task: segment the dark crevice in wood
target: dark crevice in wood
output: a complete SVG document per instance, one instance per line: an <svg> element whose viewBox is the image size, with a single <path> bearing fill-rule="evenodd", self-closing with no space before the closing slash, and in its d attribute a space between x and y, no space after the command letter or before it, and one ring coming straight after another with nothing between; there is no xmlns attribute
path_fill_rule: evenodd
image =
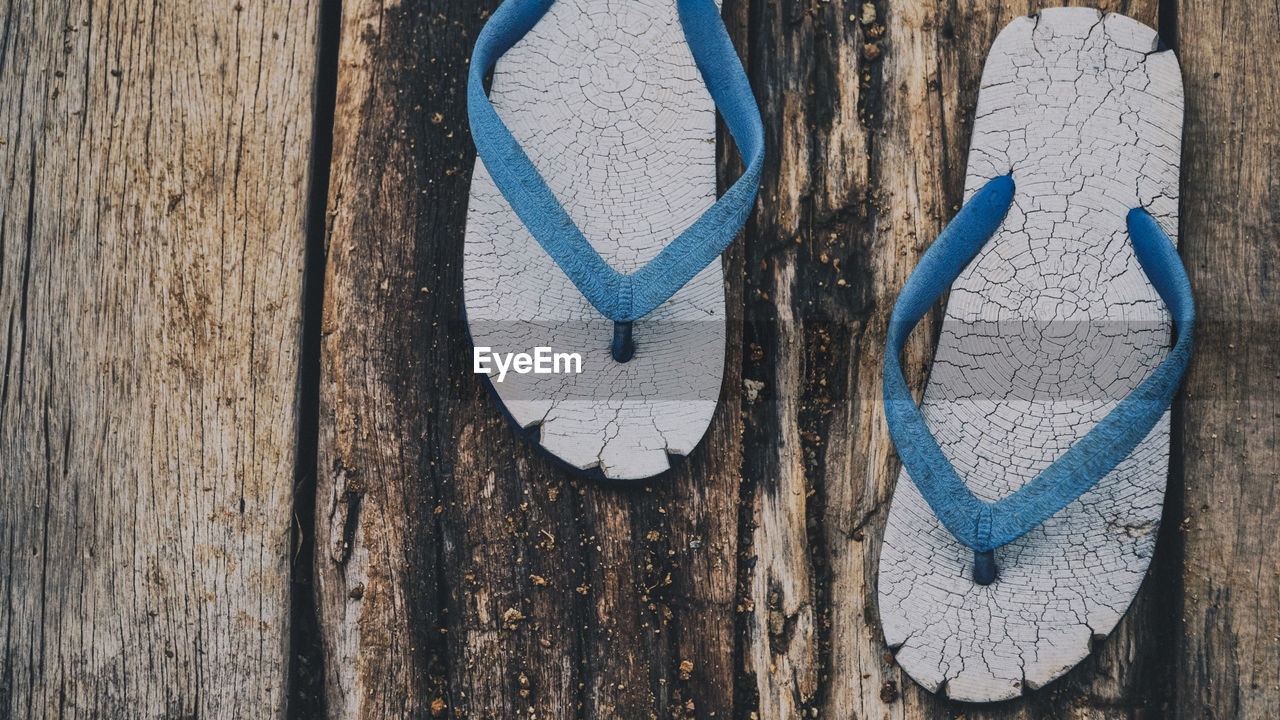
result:
<svg viewBox="0 0 1280 720"><path fill-rule="evenodd" d="M826 515L827 506L826 467L826 418L832 406L827 385L828 377L838 386L843 373L839 371L851 359L840 349L848 347L848 327L824 317L816 327L805 327L806 354L809 359L805 366L804 400L799 416L808 498L806 505L806 530L809 552L810 571L813 578L813 594L817 672L820 679L815 695L809 699L809 708L826 707L830 688L829 683L820 680L829 670L832 660L832 630L831 617L836 599L832 597L830 544Z"/></svg>
<svg viewBox="0 0 1280 720"><path fill-rule="evenodd" d="M1145 594L1148 598L1142 623L1147 629L1142 658L1137 658L1135 703L1161 712L1161 706L1176 694L1176 660L1178 648L1178 633L1175 629L1182 627L1180 614L1185 592L1182 577L1184 562L1184 537L1182 522L1186 514L1183 451L1183 439L1185 396L1181 391L1173 403L1170 425L1170 463L1164 503L1152 564L1139 595Z"/></svg>
<svg viewBox="0 0 1280 720"><path fill-rule="evenodd" d="M16 387L21 388L25 386L26 353L25 348L29 326L28 318L29 286L32 250L35 242L34 235L34 225L36 209L35 201L37 189L36 180L36 163L32 161L29 174L26 222L24 232L24 254L20 296L19 325L23 329L21 342L18 346L17 353L19 361Z"/></svg>
<svg viewBox="0 0 1280 720"><path fill-rule="evenodd" d="M757 561L753 546L753 514L759 476L748 471L749 440L753 405L744 404L740 409L743 419L737 500L737 540L735 552L735 603L733 647L733 677L731 717L735 720L747 720L758 715L760 705L756 675L747 669L750 610L750 583ZM746 18L744 27L730 26L758 103L763 106L764 88L760 83L765 47L765 2L744 0L741 5L728 0L724 14L728 18ZM751 351L753 339L761 334L745 321L749 288L743 288L740 301L744 307L743 322L730 325L729 342L738 342L740 350L740 378L760 377L761 364ZM759 212L752 212L738 240L744 260L738 272L749 275L744 263L751 262L746 248L748 239L760 236ZM727 151L726 133L721 132L720 181L723 187L726 166L736 172L742 164ZM776 170L776 162L767 148L765 177ZM729 387L726 392L742 393L742 387ZM763 198L757 198L757 209L764 205Z"/></svg>
<svg viewBox="0 0 1280 720"><path fill-rule="evenodd" d="M737 555L737 592L738 608L744 608L735 615L735 635L734 654L736 661L733 694L733 720L745 720L760 709L755 675L747 672L744 665L747 649L748 620L750 616L743 604L748 596L750 578L755 562L751 549L752 526L751 521L756 483L747 481L745 476L739 490L739 551Z"/></svg>
<svg viewBox="0 0 1280 720"><path fill-rule="evenodd" d="M287 686L289 695L288 718L326 717L322 641L314 585L316 554L315 516L319 402L321 321L324 295L326 212L331 161L342 0L322 0L317 29L316 73L312 124L310 182L307 199L306 236L303 277L302 331L297 392L298 424L294 477L293 534L291 566L291 615Z"/></svg>
<svg viewBox="0 0 1280 720"><path fill-rule="evenodd" d="M575 720L587 720L588 716L586 712L588 696L585 678L589 678L589 639L586 632L580 632L578 627L571 625L566 627L573 632L572 652L570 660L574 669L573 682L573 707ZM570 480L561 487L567 486L567 496L570 500L573 534L569 542L582 540L586 531L580 523L584 515L584 508L582 492L576 481ZM580 619L588 617L591 605L590 599L586 594L575 592L569 596L572 622L576 623ZM572 562L581 573L577 580L586 586L588 582L588 572L584 545L579 541L579 552L572 558Z"/></svg>
<svg viewBox="0 0 1280 720"><path fill-rule="evenodd" d="M1177 52L1178 48L1178 0L1160 0L1158 8L1158 20L1157 29L1161 40L1165 46Z"/></svg>
<svg viewBox="0 0 1280 720"><path fill-rule="evenodd" d="M3 17L3 23L0 27L0 71L3 71L8 54L11 20L13 16L13 0L9 0L6 10Z"/></svg>
<svg viewBox="0 0 1280 720"><path fill-rule="evenodd" d="M1183 412L1186 397L1180 392L1173 404L1170 433L1170 462L1161 522L1151 567L1141 590L1148 598L1142 623L1148 629L1142 658L1136 662L1134 706L1162 712L1167 700L1175 695L1175 664L1177 649L1177 633L1170 630L1181 626L1180 614L1184 593L1181 570L1184 560L1184 536L1180 527L1185 513L1183 469ZM1162 44L1177 51L1177 0L1160 0L1157 7L1157 28Z"/></svg>

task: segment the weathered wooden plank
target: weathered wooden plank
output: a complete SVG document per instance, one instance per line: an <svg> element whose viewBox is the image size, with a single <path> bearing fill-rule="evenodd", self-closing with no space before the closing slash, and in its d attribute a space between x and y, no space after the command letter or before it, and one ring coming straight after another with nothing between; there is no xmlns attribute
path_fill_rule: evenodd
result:
<svg viewBox="0 0 1280 720"><path fill-rule="evenodd" d="M289 624L289 562L304 245L316 31L316 4L69 2L9 2L0 15L0 345L4 368L0 399L0 716L17 718L92 717L280 717L284 712Z"/></svg>
<svg viewBox="0 0 1280 720"><path fill-rule="evenodd" d="M442 646L437 585L440 556L438 526L433 517L439 490L432 482L430 449L455 445L448 406L438 401L449 367L433 361L432 344L442 338L443 328L426 320L433 298L448 292L434 268L447 266L431 240L449 232L448 214L466 195L466 183L454 173L465 139L452 116L446 125L442 119L464 76L464 54L447 52L468 43L476 17L456 6L442 9L451 17L471 17L471 26L461 26L408 5L385 7L381 2L347 2L343 3L329 187L324 309L322 321L319 444L317 475L315 579L323 641L327 710L332 717L421 716L441 694L432 675L433 654Z"/></svg>
<svg viewBox="0 0 1280 720"><path fill-rule="evenodd" d="M1280 257L1274 234L1280 206L1280 189L1273 175L1280 162L1280 125L1274 111L1280 101L1276 47L1280 16L1276 7L1229 0L1186 0L1176 3L1177 43L1186 81L1187 115L1183 155L1182 250L1197 302L1196 352L1186 380L1181 450L1184 499L1181 518L1171 518L1169 530L1180 521L1183 543L1176 671L1176 706L1170 716L1186 718L1280 718L1280 577L1278 573L1280 502L1276 492L1280 461L1276 448L1277 399L1280 395L1274 268Z"/></svg>
<svg viewBox="0 0 1280 720"><path fill-rule="evenodd" d="M744 379L754 385L747 413L743 473L750 486L750 525L745 531L744 606L747 610L742 665L755 701L748 706L761 717L795 717L809 708L818 689L819 643L814 582L806 515L811 498L805 472L806 452L801 425L809 352L808 308L800 298L813 280L796 276L801 228L808 226L813 154L811 131L813 105L814 39L817 32L816 3L768 2L751 8L750 77L764 118L767 153L757 212L746 232L746 325L743 343L749 348L743 370Z"/></svg>
<svg viewBox="0 0 1280 720"><path fill-rule="evenodd" d="M321 621L325 634L328 711L336 717L387 717L423 711L479 717L646 717L731 707L734 689L735 603L740 418L736 346L730 348L724 407L699 451L671 476L634 489L579 482L538 454L509 428L471 370L461 311L460 263L468 184L474 156L467 128L464 97L467 60L477 32L495 4L439 3L431 10L350 1L344 7L332 170L323 341L317 575ZM741 308L739 283L733 282L729 307ZM741 311L729 315L739 328Z"/></svg>

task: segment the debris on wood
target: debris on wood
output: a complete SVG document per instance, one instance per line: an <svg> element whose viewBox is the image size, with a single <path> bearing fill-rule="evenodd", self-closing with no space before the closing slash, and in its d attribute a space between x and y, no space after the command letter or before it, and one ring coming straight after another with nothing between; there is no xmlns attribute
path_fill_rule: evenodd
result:
<svg viewBox="0 0 1280 720"><path fill-rule="evenodd" d="M891 703L898 699L898 690L894 681L885 681L880 690L879 696L882 702L886 703Z"/></svg>
<svg viewBox="0 0 1280 720"><path fill-rule="evenodd" d="M504 626L508 629L515 629L518 622L526 618L521 611L513 607L505 611L502 618Z"/></svg>
<svg viewBox="0 0 1280 720"><path fill-rule="evenodd" d="M870 2L862 4L860 21L862 25L869 26L875 23L877 18L877 12L875 6Z"/></svg>

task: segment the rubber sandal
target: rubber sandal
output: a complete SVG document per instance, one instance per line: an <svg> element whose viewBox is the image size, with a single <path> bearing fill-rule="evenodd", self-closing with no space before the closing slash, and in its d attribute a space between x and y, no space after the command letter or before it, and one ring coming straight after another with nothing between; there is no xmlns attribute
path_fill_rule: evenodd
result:
<svg viewBox="0 0 1280 720"><path fill-rule="evenodd" d="M642 479L661 473L693 450L709 424L721 390L726 332L723 272L716 259L741 229L754 204L763 158L763 126L748 81L713 0L507 0L494 13L477 39L468 80L469 117L478 155L471 187L464 255L464 304L477 372L485 373L496 402L525 437L574 470L603 479ZM717 201L716 197L716 112L718 108L743 155L747 170ZM499 372L498 359L528 354L536 364L539 347L550 371ZM493 68L492 88L486 97L482 78Z"/></svg>
<svg viewBox="0 0 1280 720"><path fill-rule="evenodd" d="M884 368L886 422L904 467L894 491L880 558L878 582L879 620L897 663L923 687L962 701L985 702L1015 697L1057 678L1089 654L1092 640L1111 631L1132 601L1152 558L1169 462L1169 408L1190 354L1194 310L1187 277L1170 237L1176 232L1183 93L1178 63L1150 28L1124 16L1083 9L1053 9L1014 21L997 37L984 68L969 155L965 205L921 259L901 292L890 322ZM913 326L949 287L950 294L930 376L918 409L905 383L898 357Z"/></svg>

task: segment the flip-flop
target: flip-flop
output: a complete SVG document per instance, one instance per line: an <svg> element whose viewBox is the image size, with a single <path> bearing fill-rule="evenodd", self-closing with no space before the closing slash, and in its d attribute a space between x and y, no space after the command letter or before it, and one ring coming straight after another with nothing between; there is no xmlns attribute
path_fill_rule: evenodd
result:
<svg viewBox="0 0 1280 720"><path fill-rule="evenodd" d="M748 81L713 0L505 0L477 38L469 76L469 116L478 155L471 190L464 255L464 306L478 372L485 372L495 400L522 435L574 470L605 479L640 479L659 474L693 450L709 424L721 390L726 332L723 273L716 259L738 233L754 204L763 156L763 126ZM744 158L747 171L716 200L716 111L718 107ZM546 373L497 370L498 359L541 349ZM491 93L486 97L482 78L493 68Z"/></svg>
<svg viewBox="0 0 1280 720"><path fill-rule="evenodd" d="M1150 563L1161 513L1169 460L1169 406L1190 355L1193 308L1187 277L1170 237L1176 234L1183 95L1178 61L1151 29L1129 18L1088 9L1053 9L1014 21L997 37L984 69L969 155L965 205L922 258L899 296L890 324L884 369L886 418L903 467L895 488L880 558L878 588L880 621L897 663L923 687L959 700L979 702L1010 698L1051 682L1088 655L1093 638L1108 635L1129 606ZM950 293L932 370L918 409L903 378L898 355L915 323L949 287Z"/></svg>

